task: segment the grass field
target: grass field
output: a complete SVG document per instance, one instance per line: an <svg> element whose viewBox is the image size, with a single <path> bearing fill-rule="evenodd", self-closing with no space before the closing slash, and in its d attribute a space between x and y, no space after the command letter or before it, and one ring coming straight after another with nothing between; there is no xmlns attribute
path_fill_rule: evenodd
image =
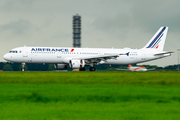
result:
<svg viewBox="0 0 180 120"><path fill-rule="evenodd" d="M72 120L79 120L83 119L88 120L128 120L169 120L180 119L180 72L117 72L0 72L0 120Z"/></svg>

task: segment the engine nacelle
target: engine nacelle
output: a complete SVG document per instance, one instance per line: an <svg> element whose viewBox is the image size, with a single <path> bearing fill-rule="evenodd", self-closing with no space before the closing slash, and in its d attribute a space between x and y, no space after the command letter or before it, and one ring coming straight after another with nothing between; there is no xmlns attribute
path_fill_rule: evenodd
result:
<svg viewBox="0 0 180 120"><path fill-rule="evenodd" d="M85 64L84 60L70 60L69 62L69 66L72 68L82 68L86 65Z"/></svg>
<svg viewBox="0 0 180 120"><path fill-rule="evenodd" d="M66 64L54 64L54 67L57 69L67 69L68 65Z"/></svg>

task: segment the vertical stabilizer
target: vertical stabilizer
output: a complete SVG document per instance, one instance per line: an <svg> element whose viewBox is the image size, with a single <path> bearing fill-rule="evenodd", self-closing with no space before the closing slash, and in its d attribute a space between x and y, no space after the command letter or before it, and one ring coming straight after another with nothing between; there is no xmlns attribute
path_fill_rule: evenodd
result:
<svg viewBox="0 0 180 120"><path fill-rule="evenodd" d="M163 51L164 46L165 42L168 29L168 27L161 27L151 39L146 45L143 49L154 49L158 50Z"/></svg>

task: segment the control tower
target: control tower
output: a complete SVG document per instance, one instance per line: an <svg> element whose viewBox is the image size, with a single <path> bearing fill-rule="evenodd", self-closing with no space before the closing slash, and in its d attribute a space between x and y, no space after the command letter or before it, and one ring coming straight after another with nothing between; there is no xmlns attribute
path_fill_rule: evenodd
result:
<svg viewBox="0 0 180 120"><path fill-rule="evenodd" d="M80 16L77 14L73 16L73 47L76 47L80 48L81 46L81 16Z"/></svg>

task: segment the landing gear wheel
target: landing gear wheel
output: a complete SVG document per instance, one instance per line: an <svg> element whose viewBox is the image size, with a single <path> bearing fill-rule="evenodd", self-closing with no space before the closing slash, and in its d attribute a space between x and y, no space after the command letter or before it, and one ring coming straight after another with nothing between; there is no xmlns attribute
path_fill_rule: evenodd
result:
<svg viewBox="0 0 180 120"><path fill-rule="evenodd" d="M22 63L22 66L21 71L26 71L24 70L25 66L25 63Z"/></svg>
<svg viewBox="0 0 180 120"><path fill-rule="evenodd" d="M94 67L90 67L89 70L91 71L95 71L97 69Z"/></svg>
<svg viewBox="0 0 180 120"><path fill-rule="evenodd" d="M85 70L84 66L83 68L78 69L81 71L85 71Z"/></svg>

